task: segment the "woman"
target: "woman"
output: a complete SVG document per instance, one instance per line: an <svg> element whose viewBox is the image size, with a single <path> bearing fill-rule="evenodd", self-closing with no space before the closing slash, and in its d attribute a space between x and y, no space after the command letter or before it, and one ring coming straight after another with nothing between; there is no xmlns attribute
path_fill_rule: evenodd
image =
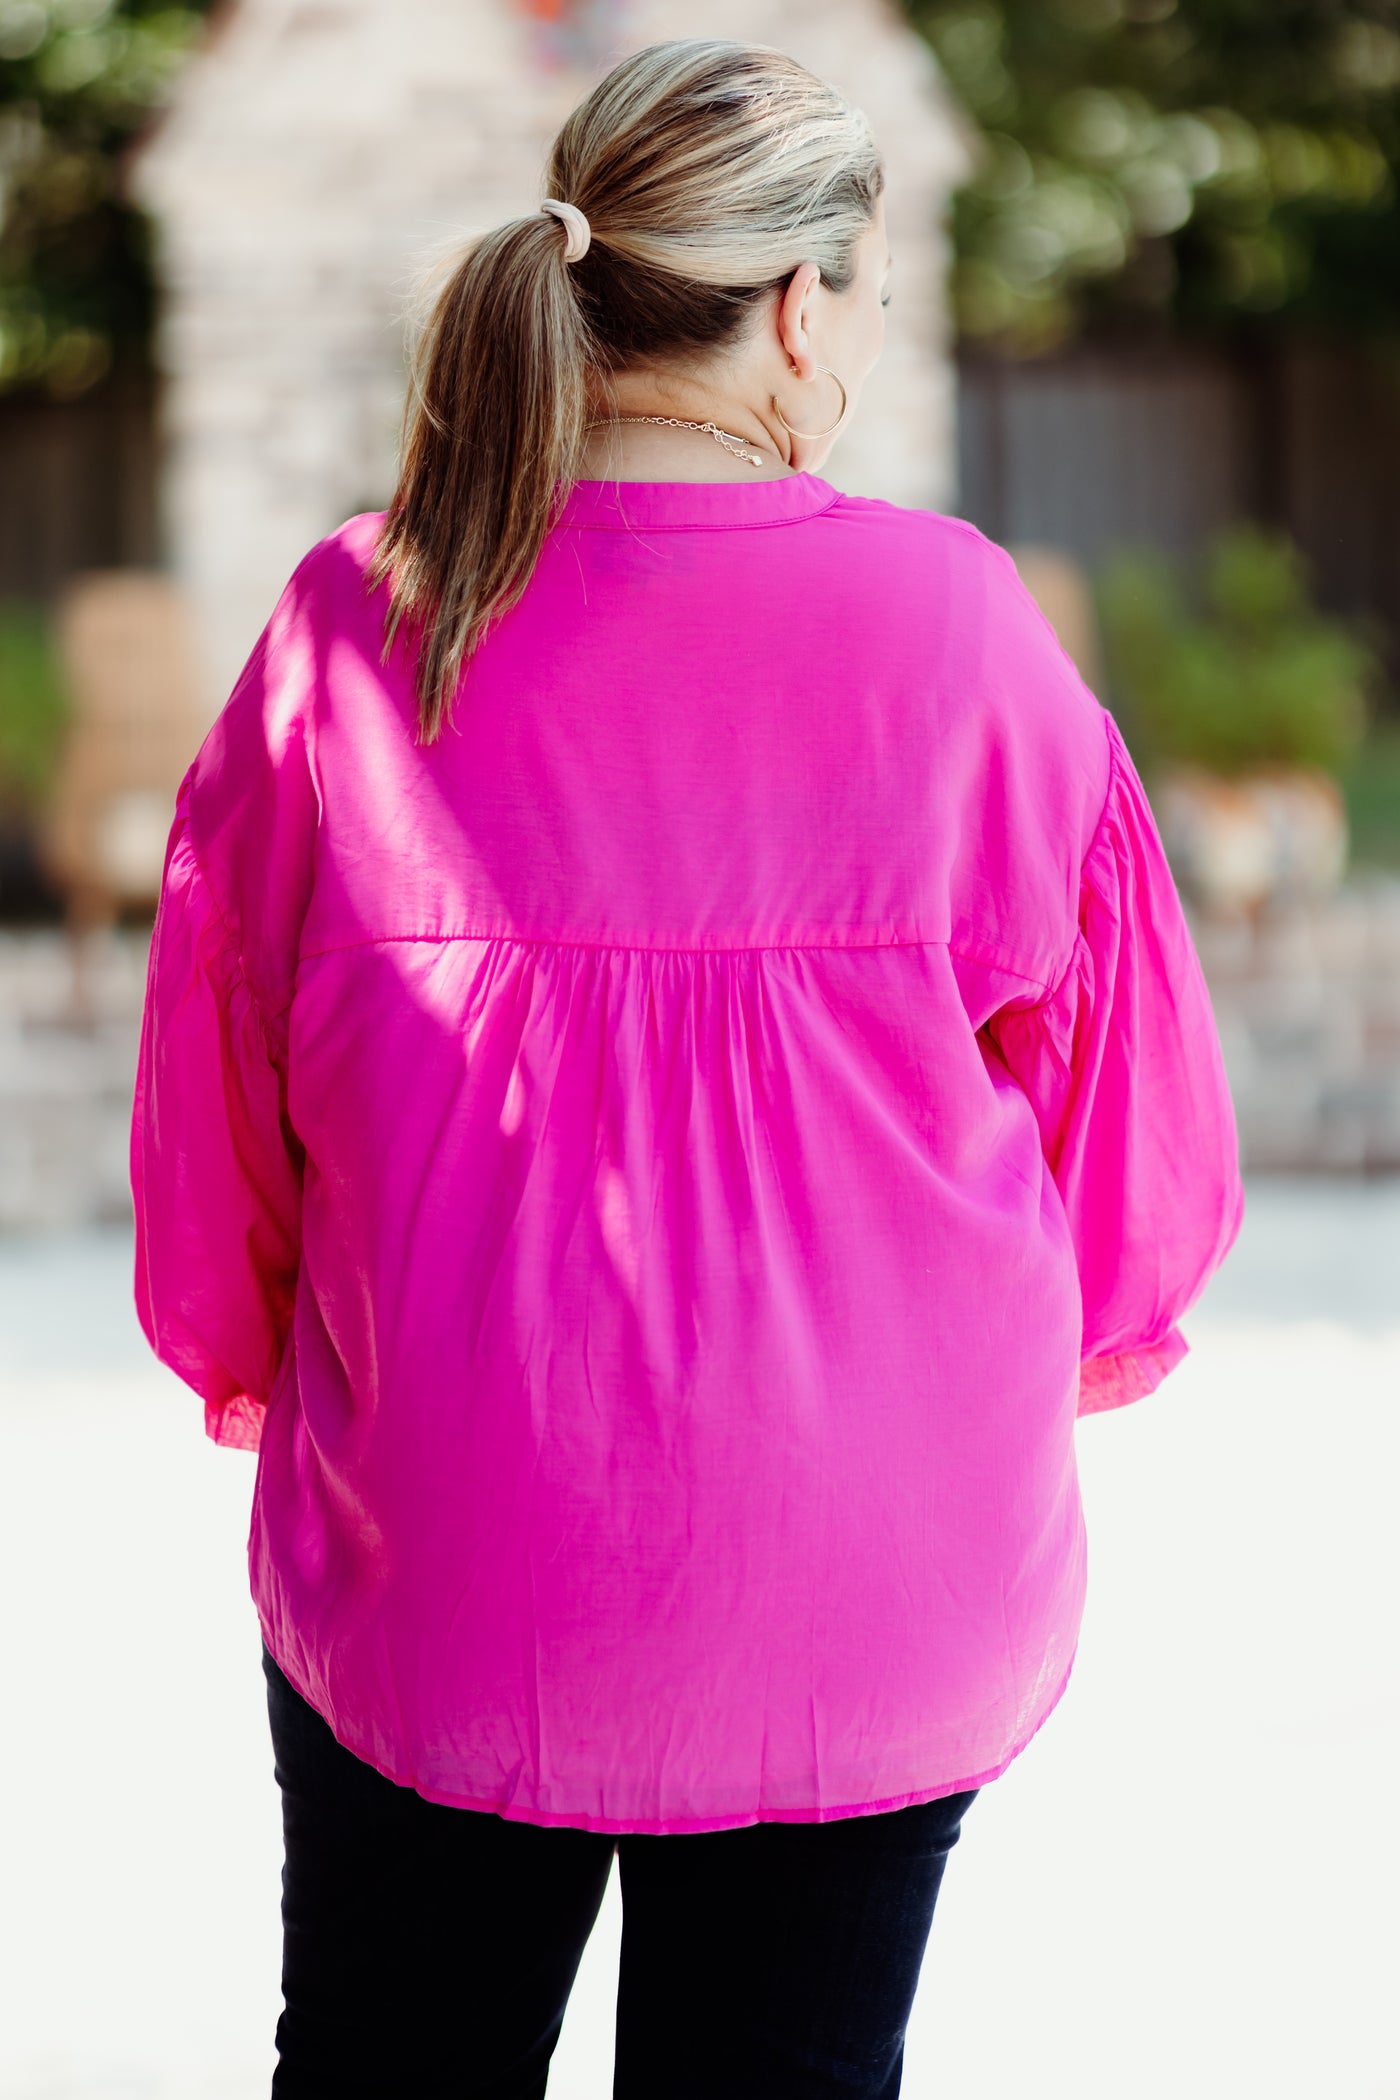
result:
<svg viewBox="0 0 1400 2100"><path fill-rule="evenodd" d="M966 1807L1022 1750L1066 1688L1086 1584L1074 1419L1150 1393L1187 1349L1177 1324L1236 1238L1242 1207L1235 1128L1207 992L1145 798L1114 720L1084 688L1003 554L958 520L843 495L817 473L879 355L887 267L880 162L862 115L779 51L688 39L628 57L566 121L551 153L547 203L462 254L423 333L393 502L334 530L300 562L180 791L152 956L133 1132L138 1307L152 1346L202 1396L210 1435L259 1452L249 1549L284 1815L284 1993L275 2094L541 2095L573 1975L617 1852L625 1914L614 2089L619 2096L892 2096L940 1876Z"/></svg>

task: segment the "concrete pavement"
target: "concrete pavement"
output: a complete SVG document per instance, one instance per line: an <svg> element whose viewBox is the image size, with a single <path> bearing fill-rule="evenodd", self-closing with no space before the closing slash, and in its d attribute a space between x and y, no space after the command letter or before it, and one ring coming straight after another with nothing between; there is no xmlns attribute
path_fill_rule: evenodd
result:
<svg viewBox="0 0 1400 2100"><path fill-rule="evenodd" d="M1090 1600L1070 1691L1028 1751L974 1803L948 1868L910 2033L904 2093L915 2100L1400 2100L1393 1994L1400 1963L1397 1923L1397 1473L1400 1469L1400 1183L1253 1178L1238 1247L1184 1325L1193 1351L1156 1395L1077 1429L1090 1547ZM0 1573L7 1602L0 2062L2 2100L256 2100L267 2093L278 2000L278 1811L243 1555L254 1462L203 1440L195 1398L149 1356L130 1309L130 1236L114 1230L0 1242ZM577 1984L550 2082L551 2100L607 2100L620 1913L615 1877Z"/></svg>

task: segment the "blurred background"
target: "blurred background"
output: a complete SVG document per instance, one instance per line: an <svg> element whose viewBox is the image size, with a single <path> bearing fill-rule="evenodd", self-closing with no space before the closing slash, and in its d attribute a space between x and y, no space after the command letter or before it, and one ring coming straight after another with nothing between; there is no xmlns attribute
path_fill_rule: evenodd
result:
<svg viewBox="0 0 1400 2100"><path fill-rule="evenodd" d="M1400 2097L1400 2058L1381 2008L1393 1979L1396 1731L1394 1477L1400 1321L1400 0L458 0L0 0L0 1423L9 1453L0 1488L14 1730L8 1732L1 2094L243 2096L265 2090L276 2001L278 1817L241 1559L252 1465L202 1444L194 1399L147 1356L131 1310L126 1142L147 945L175 789L300 555L348 516L388 503L402 403L407 300L429 255L537 202L543 153L562 116L622 51L675 34L729 35L784 46L867 108L887 158L893 267L887 353L825 473L849 490L960 513L1009 548L1077 664L1119 721L1147 785L1207 973L1239 1118L1249 1208L1238 1248L1185 1325L1193 1352L1160 1395L1080 1434L1094 1573L1073 1698L970 1816L941 1901L904 2089L998 2100L1017 2092ZM550 2094L605 2095L618 1918L614 1885L568 2019Z"/></svg>

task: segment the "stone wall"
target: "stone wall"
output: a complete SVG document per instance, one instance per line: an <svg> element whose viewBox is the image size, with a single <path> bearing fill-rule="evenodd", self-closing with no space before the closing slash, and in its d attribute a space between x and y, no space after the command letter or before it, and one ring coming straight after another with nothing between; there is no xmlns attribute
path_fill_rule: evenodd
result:
<svg viewBox="0 0 1400 2100"><path fill-rule="evenodd" d="M122 1220L130 1215L127 1144L149 936L132 928L93 938L89 946L84 981L90 1013L75 1020L73 953L65 936L56 929L0 931L0 1231L61 1228Z"/></svg>
<svg viewBox="0 0 1400 2100"><path fill-rule="evenodd" d="M1400 876L1357 876L1328 902L1237 927L1192 918L1192 928L1209 982L1239 1122L1245 1168L1400 1173ZM67 1227L128 1217L127 1139L148 938L140 929L124 929L94 940L87 976L90 1019L72 1020L73 970L66 938L52 930L0 933L0 1231Z"/></svg>
<svg viewBox="0 0 1400 2100"><path fill-rule="evenodd" d="M1358 872L1329 899L1232 924L1192 915L1192 929L1209 985L1239 1121L1242 1158L1252 1168L1400 1171L1400 875Z"/></svg>

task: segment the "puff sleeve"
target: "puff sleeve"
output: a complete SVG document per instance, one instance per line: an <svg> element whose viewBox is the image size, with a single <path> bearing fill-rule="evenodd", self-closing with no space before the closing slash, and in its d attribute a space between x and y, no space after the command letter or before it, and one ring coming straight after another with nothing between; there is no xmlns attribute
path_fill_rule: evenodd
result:
<svg viewBox="0 0 1400 2100"><path fill-rule="evenodd" d="M130 1163L136 1234L135 1299L142 1328L155 1353L204 1399L206 1432L218 1443L255 1449L290 1325L299 1259L301 1164L298 1146L287 1125L282 1077L234 935L221 912L195 854L189 827L190 774L177 797L150 953L132 1121Z"/></svg>
<svg viewBox="0 0 1400 2100"><path fill-rule="evenodd" d="M1150 806L1115 719L1103 711L1110 761L1107 798L1081 866L1077 931L1069 961L1051 995L1036 1005L1003 1008L986 1025L1035 1112L1048 1165L1062 1196L1077 1256L1084 1305L1079 1415L1116 1407L1150 1393L1189 1350L1178 1324L1238 1236L1244 1210L1236 1122L1208 989Z"/></svg>

